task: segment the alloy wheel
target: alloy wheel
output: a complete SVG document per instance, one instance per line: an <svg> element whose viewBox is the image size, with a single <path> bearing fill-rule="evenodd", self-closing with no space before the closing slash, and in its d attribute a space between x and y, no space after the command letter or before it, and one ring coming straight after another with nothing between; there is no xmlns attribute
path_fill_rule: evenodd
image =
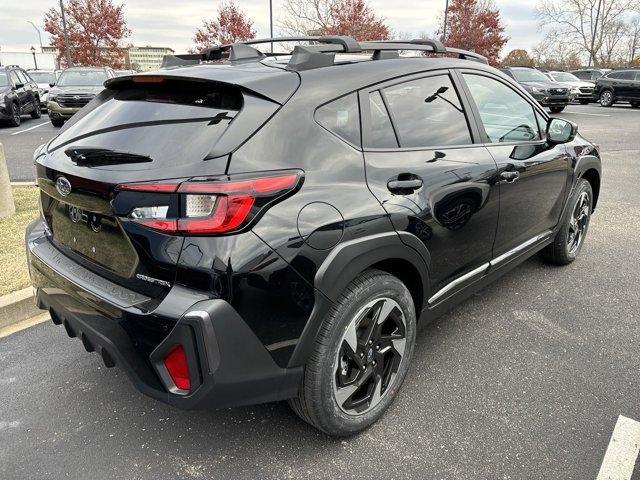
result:
<svg viewBox="0 0 640 480"><path fill-rule="evenodd" d="M606 91L602 93L600 98L600 102L602 106L610 106L612 102L612 96L611 92L607 91Z"/></svg>
<svg viewBox="0 0 640 480"><path fill-rule="evenodd" d="M589 196L587 192L582 192L578 198L572 214L569 226L568 245L568 250L571 255L573 255L579 250L584 238L588 224L589 217L591 209Z"/></svg>
<svg viewBox="0 0 640 480"><path fill-rule="evenodd" d="M350 322L341 339L333 368L333 389L334 397L340 409L345 413L352 415L360 415L375 407L392 387L404 358L406 339L406 321L404 313L396 301L386 297L371 301L360 310Z"/></svg>
<svg viewBox="0 0 640 480"><path fill-rule="evenodd" d="M20 123L20 112L19 108L16 104L12 104L12 114L15 125Z"/></svg>

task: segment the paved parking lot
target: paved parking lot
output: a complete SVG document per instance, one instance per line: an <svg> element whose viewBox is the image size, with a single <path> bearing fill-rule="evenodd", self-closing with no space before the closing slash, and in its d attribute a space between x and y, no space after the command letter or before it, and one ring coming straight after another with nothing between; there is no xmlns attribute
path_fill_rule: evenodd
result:
<svg viewBox="0 0 640 480"><path fill-rule="evenodd" d="M554 268L532 259L436 322L421 329L412 366L400 396L382 421L361 435L347 440L329 438L303 423L282 403L207 412L182 412L143 397L135 391L121 371L104 368L98 356L86 354L80 342L68 339L63 329L48 322L0 339L0 479L54 479L297 478L530 479L595 480L619 416L640 420L640 294L640 242L640 111L624 106L608 109L592 106L571 106L559 116L578 122L582 134L602 146L604 175L600 202L579 260L567 268ZM31 150L55 133L49 125L18 133L43 121L27 121L18 129L0 129L0 141L5 143L13 179L32 179ZM632 478L640 479L640 461Z"/></svg>

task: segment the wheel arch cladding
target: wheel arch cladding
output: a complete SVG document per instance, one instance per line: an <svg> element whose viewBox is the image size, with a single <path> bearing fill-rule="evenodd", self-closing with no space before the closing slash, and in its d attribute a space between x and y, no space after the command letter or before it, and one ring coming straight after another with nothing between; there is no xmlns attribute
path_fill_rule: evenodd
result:
<svg viewBox="0 0 640 480"><path fill-rule="evenodd" d="M314 279L315 287L325 295L317 298L316 303L289 363L289 367L303 365L312 349L319 330L326 314L345 288L364 271L370 268L376 268L397 276L408 288L416 306L416 317L419 318L424 300L428 295L427 289L429 284L427 263L421 254L413 248L402 242L396 231L372 235L342 243L335 247L319 268Z"/></svg>
<svg viewBox="0 0 640 480"><path fill-rule="evenodd" d="M599 196L600 190L601 179L600 174L595 168L589 168L582 174L580 178L587 180L590 184L593 192L593 202L592 211L595 210Z"/></svg>

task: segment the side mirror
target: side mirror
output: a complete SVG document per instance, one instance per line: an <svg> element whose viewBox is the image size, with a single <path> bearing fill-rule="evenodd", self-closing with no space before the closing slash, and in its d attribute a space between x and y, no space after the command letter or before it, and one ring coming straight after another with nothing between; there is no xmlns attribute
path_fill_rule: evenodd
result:
<svg viewBox="0 0 640 480"><path fill-rule="evenodd" d="M15 90L20 89L24 87L24 84L20 83L16 83L15 86Z"/></svg>
<svg viewBox="0 0 640 480"><path fill-rule="evenodd" d="M51 82L50 84L49 82L49 85L52 89L56 84L55 82Z"/></svg>
<svg viewBox="0 0 640 480"><path fill-rule="evenodd" d="M578 126L574 123L570 121L557 118L551 118L548 122L546 131L547 135L547 141L551 144L562 144L570 142L575 139L578 132Z"/></svg>

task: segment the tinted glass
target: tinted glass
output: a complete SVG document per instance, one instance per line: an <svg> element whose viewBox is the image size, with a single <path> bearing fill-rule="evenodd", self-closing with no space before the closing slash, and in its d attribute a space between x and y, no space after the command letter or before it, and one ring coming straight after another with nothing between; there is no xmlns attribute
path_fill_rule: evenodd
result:
<svg viewBox="0 0 640 480"><path fill-rule="evenodd" d="M535 69L525 68L523 69L514 69L512 70L516 80L520 82L548 82L548 79L543 73Z"/></svg>
<svg viewBox="0 0 640 480"><path fill-rule="evenodd" d="M623 72L614 72L607 75L606 74L606 78L615 79L619 79L623 78Z"/></svg>
<svg viewBox="0 0 640 480"><path fill-rule="evenodd" d="M398 144L396 138L387 110L382 99L379 90L370 94L370 134L367 146L375 148L397 148Z"/></svg>
<svg viewBox="0 0 640 480"><path fill-rule="evenodd" d="M9 83L8 77L6 72L0 72L0 86L7 86L11 85Z"/></svg>
<svg viewBox="0 0 640 480"><path fill-rule="evenodd" d="M551 74L553 78L557 81L562 82L572 82L579 81L579 78L572 74L567 72L552 72Z"/></svg>
<svg viewBox="0 0 640 480"><path fill-rule="evenodd" d="M25 84L30 83L30 81L26 74L23 72L19 70L16 71L21 83Z"/></svg>
<svg viewBox="0 0 640 480"><path fill-rule="evenodd" d="M21 83L16 73L16 71L11 71L9 74L10 78L14 85L14 86Z"/></svg>
<svg viewBox="0 0 640 480"><path fill-rule="evenodd" d="M58 86L99 86L103 84L103 82L107 80L107 74L103 71L66 71L62 73L58 82Z"/></svg>
<svg viewBox="0 0 640 480"><path fill-rule="evenodd" d="M384 89L384 94L392 114L398 134L401 147L423 147L470 144L472 141L466 118L456 91L448 75L438 75L404 83Z"/></svg>
<svg viewBox="0 0 640 480"><path fill-rule="evenodd" d="M354 93L333 101L319 108L316 112L316 119L318 123L330 131L347 141L355 145L360 146L360 126L358 102L356 94Z"/></svg>
<svg viewBox="0 0 640 480"><path fill-rule="evenodd" d="M29 74L32 79L37 83L55 83L56 79L55 74L52 72L34 71L30 71Z"/></svg>
<svg viewBox="0 0 640 480"><path fill-rule="evenodd" d="M531 141L540 139L540 131L538 127L534 108L522 97L508 86L492 78L471 74L464 74L463 76L480 113L481 119L487 134L491 142L495 143L521 141Z"/></svg>

